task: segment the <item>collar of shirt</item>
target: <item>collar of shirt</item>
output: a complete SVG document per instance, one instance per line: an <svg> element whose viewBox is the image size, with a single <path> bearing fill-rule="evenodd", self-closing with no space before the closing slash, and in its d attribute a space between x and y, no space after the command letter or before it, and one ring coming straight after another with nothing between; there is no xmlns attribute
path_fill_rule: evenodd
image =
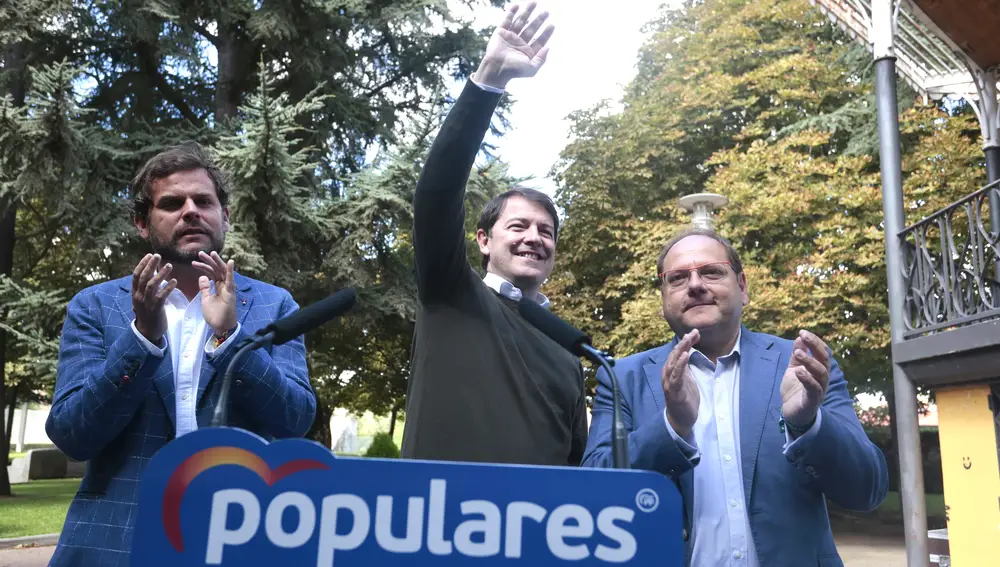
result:
<svg viewBox="0 0 1000 567"><path fill-rule="evenodd" d="M738 331L737 339L731 351L718 359L721 362L731 360L739 361L741 354L742 325ZM706 355L696 348L692 348L692 353L689 359L689 364L714 368L715 366ZM679 343L680 337L675 336L673 340L674 347Z"/></svg>
<svg viewBox="0 0 1000 567"><path fill-rule="evenodd" d="M522 291L504 278L496 274L488 272L484 278L484 283L499 294L514 301L520 301L522 295ZM550 305L549 299L541 293L537 293L535 298L541 306L547 309Z"/></svg>

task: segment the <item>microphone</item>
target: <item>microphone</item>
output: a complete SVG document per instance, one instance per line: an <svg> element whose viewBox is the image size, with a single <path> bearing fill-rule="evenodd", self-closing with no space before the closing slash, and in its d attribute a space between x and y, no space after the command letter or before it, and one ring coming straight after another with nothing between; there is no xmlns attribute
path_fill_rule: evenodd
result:
<svg viewBox="0 0 1000 567"><path fill-rule="evenodd" d="M612 384L613 406L612 465L617 469L630 469L628 453L628 438L621 415L619 382L612 368L613 362L607 355L591 346L591 338L582 331L574 327L535 302L523 297L519 302L518 310L522 317L558 344L576 356L585 358L603 367L609 375Z"/></svg>
<svg viewBox="0 0 1000 567"><path fill-rule="evenodd" d="M257 331L254 336L244 341L230 361L224 376L220 396L213 415L212 426L216 427L226 425L228 418L229 397L233 372L236 364L245 353L262 346L283 344L318 327L350 310L355 305L356 295L354 288L346 288L320 301L298 310L276 321Z"/></svg>

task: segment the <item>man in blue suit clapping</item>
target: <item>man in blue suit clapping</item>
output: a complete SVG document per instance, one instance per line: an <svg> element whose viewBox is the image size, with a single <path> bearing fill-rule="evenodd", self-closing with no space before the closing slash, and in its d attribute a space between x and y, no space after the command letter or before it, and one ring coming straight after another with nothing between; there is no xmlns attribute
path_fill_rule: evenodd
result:
<svg viewBox="0 0 1000 567"><path fill-rule="evenodd" d="M71 505L51 565L88 567L141 565L129 559L140 483L148 460L171 440L210 423L221 390L222 376L241 339L299 308L288 291L235 273L233 261L224 262L220 256L229 224L226 178L195 143L168 149L149 160L132 182L134 224L152 249L129 276L88 287L70 300L62 333L55 391L45 430L52 441L71 458L88 461L87 471ZM249 430L267 439L304 436L315 418L316 399L308 378L303 337L282 345L252 350L235 370L228 425Z"/></svg>
<svg viewBox="0 0 1000 567"><path fill-rule="evenodd" d="M845 508L866 511L876 508L885 497L889 483L884 455L866 436L855 413L843 374L826 345L814 334L803 329L793 341L748 330L741 322L742 309L749 301L746 277L738 254L728 241L710 230L686 228L663 247L657 264L663 315L676 336L669 344L616 361L615 369L621 384L623 418L628 431L631 467L661 472L676 479L684 500L687 565L698 567L761 567L842 566L831 531L825 498ZM612 403L609 376L602 370L597 374L598 384L584 466L607 467L611 464Z"/></svg>

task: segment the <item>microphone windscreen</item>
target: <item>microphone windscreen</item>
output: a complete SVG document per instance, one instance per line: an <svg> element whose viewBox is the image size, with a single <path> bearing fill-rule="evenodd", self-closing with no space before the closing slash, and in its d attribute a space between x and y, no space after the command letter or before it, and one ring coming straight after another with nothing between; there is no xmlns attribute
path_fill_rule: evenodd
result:
<svg viewBox="0 0 1000 567"><path fill-rule="evenodd" d="M519 312L523 318L568 351L578 356L584 356L584 351L579 347L583 343L590 344L591 340L585 333L566 322L537 303L522 297L518 306Z"/></svg>
<svg viewBox="0 0 1000 567"><path fill-rule="evenodd" d="M330 320L345 313L354 306L356 299L356 294L353 288L346 288L320 301L298 310L289 315L270 324L264 331L274 333L271 343L275 345L280 345L301 335L308 331L318 327Z"/></svg>

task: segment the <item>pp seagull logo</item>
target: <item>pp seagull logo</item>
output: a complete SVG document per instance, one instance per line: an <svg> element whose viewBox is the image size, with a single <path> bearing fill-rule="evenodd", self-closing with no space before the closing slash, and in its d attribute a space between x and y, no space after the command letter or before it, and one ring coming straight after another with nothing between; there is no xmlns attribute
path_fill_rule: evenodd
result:
<svg viewBox="0 0 1000 567"><path fill-rule="evenodd" d="M198 475L207 470L218 466L229 465L241 466L254 472L270 487L287 476L306 470L326 470L330 467L322 462L311 459L300 459L287 462L273 469L257 454L242 448L229 446L205 448L185 459L174 471L169 478L163 495L162 510L162 520L167 538L176 551L183 553L183 545L180 521L180 512L184 494L188 486Z"/></svg>

